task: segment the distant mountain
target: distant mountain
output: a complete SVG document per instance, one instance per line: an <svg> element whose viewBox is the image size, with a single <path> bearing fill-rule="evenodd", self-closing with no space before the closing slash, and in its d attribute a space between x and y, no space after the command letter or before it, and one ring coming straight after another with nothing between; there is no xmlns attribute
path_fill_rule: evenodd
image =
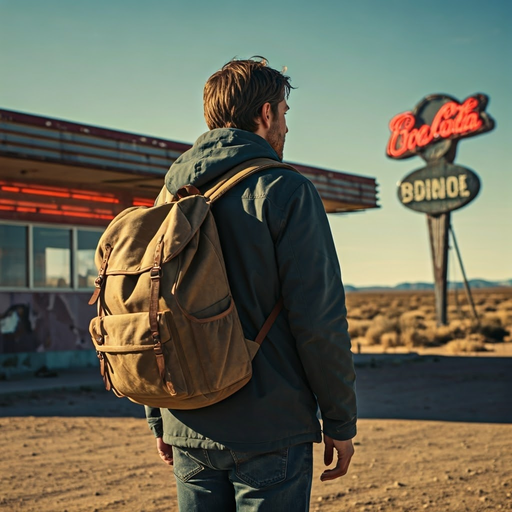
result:
<svg viewBox="0 0 512 512"><path fill-rule="evenodd" d="M404 290L415 290L419 291L426 290L430 290L434 288L434 283L417 282L413 283L406 282L393 286L374 286L358 287L351 285L345 285L345 290L350 292L365 291L381 291ZM498 287L508 286L512 286L512 279L509 279L497 281L492 281L481 279L470 279L469 284L470 288L474 289ZM455 282L449 281L448 285L448 289L463 289L464 285L462 282Z"/></svg>

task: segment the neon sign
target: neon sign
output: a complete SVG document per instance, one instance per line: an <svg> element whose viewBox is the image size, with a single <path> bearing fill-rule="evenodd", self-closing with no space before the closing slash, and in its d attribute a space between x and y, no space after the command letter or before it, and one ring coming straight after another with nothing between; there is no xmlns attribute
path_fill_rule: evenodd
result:
<svg viewBox="0 0 512 512"><path fill-rule="evenodd" d="M468 98L461 103L449 96L443 95L434 95L426 97L415 107L414 111L403 112L397 115L390 121L389 126L391 133L387 147L387 154L390 158L403 159L422 153L427 146L432 145L444 140L452 141L486 132L494 128L494 120L484 112L489 97L482 94L477 94Z"/></svg>

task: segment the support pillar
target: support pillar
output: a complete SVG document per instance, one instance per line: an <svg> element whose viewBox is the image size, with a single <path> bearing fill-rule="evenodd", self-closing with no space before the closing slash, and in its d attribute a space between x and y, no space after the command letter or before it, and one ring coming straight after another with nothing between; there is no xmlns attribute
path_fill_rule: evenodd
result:
<svg viewBox="0 0 512 512"><path fill-rule="evenodd" d="M427 213L427 220L433 265L434 279L435 305L436 309L437 325L447 325L447 280L448 258L448 239L450 224L450 212L433 216Z"/></svg>

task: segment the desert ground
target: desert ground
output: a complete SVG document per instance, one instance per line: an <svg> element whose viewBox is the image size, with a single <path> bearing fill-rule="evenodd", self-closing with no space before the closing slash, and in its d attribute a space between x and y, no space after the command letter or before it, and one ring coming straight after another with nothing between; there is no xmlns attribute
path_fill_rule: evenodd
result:
<svg viewBox="0 0 512 512"><path fill-rule="evenodd" d="M311 511L327 512L356 511L414 512L424 510L436 512L468 512L512 510L512 344L505 325L510 321L512 289L481 293L474 298L481 317L479 327L458 318L450 339L447 328L439 331L430 324L429 294L350 294L347 300L355 315L359 351L366 355L356 357L359 410L358 436L354 439L356 451L348 474L339 480L323 483L318 479L323 469L322 445L315 445L315 467ZM158 512L177 511L175 484L172 470L158 459L153 438L147 427L141 407L95 388L84 388L78 391L33 392L19 397L3 395L0 400L0 511L72 512ZM360 322L366 321L367 330L378 316L378 326L386 324L382 317L395 321L396 335L384 336L384 344L373 334L366 339ZM413 337L400 316L413 310L417 329L423 336ZM363 310L372 305L375 310L365 319Z"/></svg>

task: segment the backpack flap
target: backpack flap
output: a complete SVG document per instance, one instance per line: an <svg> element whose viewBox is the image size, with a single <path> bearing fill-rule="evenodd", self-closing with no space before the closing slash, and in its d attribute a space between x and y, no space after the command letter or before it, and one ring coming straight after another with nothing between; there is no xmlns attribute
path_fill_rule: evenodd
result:
<svg viewBox="0 0 512 512"><path fill-rule="evenodd" d="M184 248L200 227L209 211L210 207L205 198L201 196L191 196L174 203L167 203L157 207L146 208L142 207L129 208L117 216L107 228L99 242L95 258L96 267L101 269L105 248L108 244L113 248L108 260L106 274L136 274L147 271L153 266L156 247L163 233L172 232L173 237L165 237L162 249L162 264L174 257ZM161 226L156 232L154 226Z"/></svg>

